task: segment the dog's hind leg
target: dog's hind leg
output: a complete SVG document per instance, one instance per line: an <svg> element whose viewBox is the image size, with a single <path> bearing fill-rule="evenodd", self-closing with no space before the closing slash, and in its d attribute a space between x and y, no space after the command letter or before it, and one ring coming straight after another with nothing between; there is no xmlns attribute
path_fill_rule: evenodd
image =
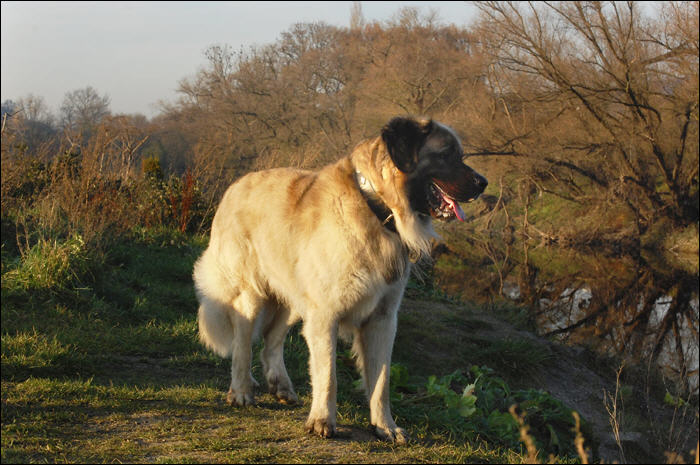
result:
<svg viewBox="0 0 700 465"><path fill-rule="evenodd" d="M291 325L289 319L290 311L282 305L270 303L267 308L271 315L271 320L264 329L264 347L260 355L264 373L270 393L275 395L281 403L293 405L299 401L295 392L284 363L284 345L285 339Z"/></svg>
<svg viewBox="0 0 700 465"><path fill-rule="evenodd" d="M386 297L379 302L376 310L360 329L356 329L353 344L353 350L356 356L357 367L362 376L370 406L370 419L376 433L380 438L404 444L408 439L408 433L403 429L398 427L391 416L389 393L391 355L397 324L397 312L400 299Z"/></svg>
<svg viewBox="0 0 700 465"><path fill-rule="evenodd" d="M255 404L253 389L256 384L251 374L252 341L256 319L265 302L263 298L252 291L243 291L233 301L234 311L229 315L232 321L233 331L232 354L232 376L230 388L227 395L227 401L231 404L242 406Z"/></svg>

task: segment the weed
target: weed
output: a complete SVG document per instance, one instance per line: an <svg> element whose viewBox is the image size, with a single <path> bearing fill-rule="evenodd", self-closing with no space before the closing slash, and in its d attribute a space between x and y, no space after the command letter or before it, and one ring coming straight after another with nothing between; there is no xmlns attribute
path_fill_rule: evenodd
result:
<svg viewBox="0 0 700 465"><path fill-rule="evenodd" d="M623 416L622 409L622 399L620 393L620 386L621 388L620 378L624 365L623 363L616 372L616 386L614 395L611 395L604 390L604 404L609 417L610 426L620 453L620 457L623 463L627 463L620 435L621 425Z"/></svg>
<svg viewBox="0 0 700 465"><path fill-rule="evenodd" d="M94 274L101 264L102 257L87 247L81 236L75 235L63 241L43 239L23 253L21 260L3 272L3 286L8 290L45 290L53 292L65 292L78 288L85 282L94 280Z"/></svg>
<svg viewBox="0 0 700 465"><path fill-rule="evenodd" d="M403 391L395 393L392 399L402 408L410 405L417 409L430 409L424 413L430 420L449 419L448 428L451 434L466 441L473 441L479 438L486 439L489 443L515 449L522 439L521 424L510 412L515 405L528 417L528 428L533 439L533 445L540 453L572 457L577 457L575 421L571 410L546 392L533 389L513 391L503 379L495 375L493 370L484 366L472 366L467 374L457 371L441 377L431 375L423 388L407 385L408 376L403 366L395 365L392 369L392 390ZM409 395L405 392L416 392Z"/></svg>
<svg viewBox="0 0 700 465"><path fill-rule="evenodd" d="M574 418L575 422L575 434L576 432L575 443L576 450L581 460L582 464L588 464L588 455L584 449L584 438L581 432L581 421L580 417L578 413L574 411L572 414Z"/></svg>

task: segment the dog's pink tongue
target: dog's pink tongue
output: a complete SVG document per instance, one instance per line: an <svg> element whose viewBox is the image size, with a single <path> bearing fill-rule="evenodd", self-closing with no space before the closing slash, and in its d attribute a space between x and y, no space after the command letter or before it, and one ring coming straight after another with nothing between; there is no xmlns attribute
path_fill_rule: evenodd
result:
<svg viewBox="0 0 700 465"><path fill-rule="evenodd" d="M462 209L461 207L457 202L445 195L446 196L443 196L444 199L452 209L458 219L463 222L465 221L465 214Z"/></svg>

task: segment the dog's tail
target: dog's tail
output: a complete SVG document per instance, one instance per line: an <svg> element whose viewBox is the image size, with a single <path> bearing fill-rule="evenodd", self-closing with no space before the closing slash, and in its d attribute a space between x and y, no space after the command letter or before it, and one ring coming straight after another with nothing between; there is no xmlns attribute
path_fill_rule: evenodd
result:
<svg viewBox="0 0 700 465"><path fill-rule="evenodd" d="M207 297L201 297L198 313L199 339L205 346L220 356L225 358L232 356L233 328L226 307Z"/></svg>
<svg viewBox="0 0 700 465"><path fill-rule="evenodd" d="M224 287L220 280L219 271L213 264L206 251L195 264L193 276L197 296L200 304L198 314L199 340L208 348L222 357L228 357L232 355L232 345L234 334L234 329L229 314L231 307L223 302L227 299L217 294L223 294Z"/></svg>

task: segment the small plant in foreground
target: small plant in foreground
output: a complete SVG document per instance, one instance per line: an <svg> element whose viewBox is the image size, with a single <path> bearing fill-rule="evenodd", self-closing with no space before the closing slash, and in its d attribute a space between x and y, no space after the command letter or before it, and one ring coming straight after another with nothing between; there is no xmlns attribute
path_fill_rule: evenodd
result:
<svg viewBox="0 0 700 465"><path fill-rule="evenodd" d="M510 448L518 448L521 440L521 426L509 411L513 407L517 408L527 420L528 431L535 446L540 453L577 457L576 441L577 435L576 422L571 409L545 391L533 389L512 391L503 379L495 375L493 370L484 366L480 367L475 365L471 367L467 374L457 371L439 378L433 375L429 377L425 386L425 396L409 396L396 392L391 400L408 403L438 401L450 414L450 423L459 427L466 440L472 440L480 437ZM407 373L399 367L392 366L392 391L410 391L407 381Z"/></svg>

